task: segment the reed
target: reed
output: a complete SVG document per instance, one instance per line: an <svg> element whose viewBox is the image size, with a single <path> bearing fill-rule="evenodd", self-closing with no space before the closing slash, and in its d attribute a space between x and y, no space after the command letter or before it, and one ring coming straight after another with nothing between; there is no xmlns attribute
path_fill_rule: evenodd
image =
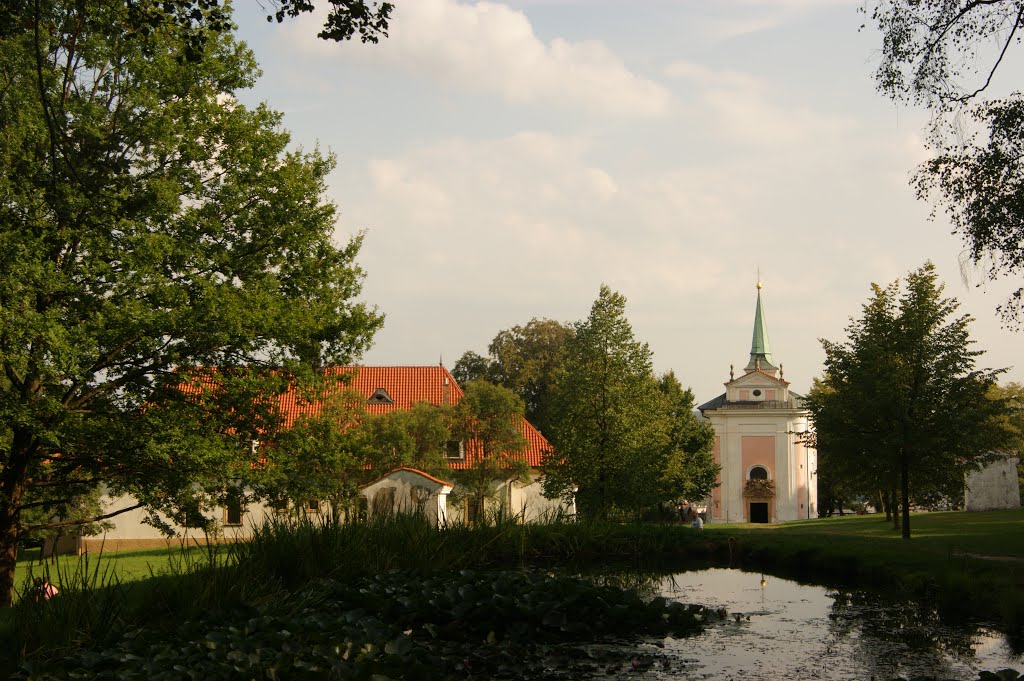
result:
<svg viewBox="0 0 1024 681"><path fill-rule="evenodd" d="M58 597L41 603L23 597L14 609L0 617L0 634L12 660L25 660L45 650L47 655L108 642L135 628L163 621L172 625L212 614L230 618L306 607L316 591L309 586L325 579L341 583L394 571L426 575L472 570L534 566L586 571L612 566L637 571L677 571L687 565L744 567L828 585L875 586L908 590L931 599L949 616L978 615L1003 621L1010 629L1024 625L1024 568L1024 511L989 514L932 514L914 518L918 536L908 542L894 538L881 520L873 517L804 522L768 527L709 525L702 533L683 526L569 522L523 524L514 516L497 513L478 526L455 523L439 528L415 516L401 515L367 522L335 524L328 519L317 522L271 518L249 541L223 545L169 547L161 569L147 565L147 574L124 574L110 555L60 559L54 565L40 566L62 590Z"/></svg>

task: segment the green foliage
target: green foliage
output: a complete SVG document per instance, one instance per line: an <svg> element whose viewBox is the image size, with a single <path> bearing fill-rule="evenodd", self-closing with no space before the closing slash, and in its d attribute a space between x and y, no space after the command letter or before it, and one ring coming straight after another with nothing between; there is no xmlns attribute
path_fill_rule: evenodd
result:
<svg viewBox="0 0 1024 681"><path fill-rule="evenodd" d="M625 315L625 298L603 285L587 320L575 324L575 336L566 342L563 373L555 394L555 419L550 439L556 451L544 462L544 493L553 497L568 494L578 486L576 497L578 509L585 517L603 519L622 513L632 515L663 500L664 490L657 484L665 471L671 424L666 415L666 402L652 373L651 352L646 344L636 341Z"/></svg>
<svg viewBox="0 0 1024 681"><path fill-rule="evenodd" d="M714 443L714 431L709 422L699 420L694 411L694 396L691 389L684 389L674 373L670 371L658 378L658 386L666 401L669 430L668 454L661 480L665 498L692 500L706 499L716 485L721 467L714 463L713 449Z"/></svg>
<svg viewBox="0 0 1024 681"><path fill-rule="evenodd" d="M475 380L482 379L487 380L491 360L472 351L466 351L456 362L451 372L455 380L460 386L464 386Z"/></svg>
<svg viewBox="0 0 1024 681"><path fill-rule="evenodd" d="M459 496L466 498L475 509L483 510L485 501L495 496L501 484L511 479L521 480L527 477L529 466L520 456L528 444L520 429L523 417L523 401L509 390L482 380L476 380L466 385L463 398L456 409L456 425L453 433L466 441L468 467L451 471L448 475L457 481Z"/></svg>
<svg viewBox="0 0 1024 681"><path fill-rule="evenodd" d="M251 51L235 41L215 2L93 1L51 1L4 6L13 19L0 34L0 362L0 601L9 593L22 511L37 504L55 508L102 485L113 494L128 493L177 520L200 500L215 501L251 475L248 441L281 425L264 396L282 390L290 379L313 383L313 368L325 362L348 364L362 353L382 321L376 312L357 302L363 274L355 263L361 237L339 246L333 242L335 207L322 197L334 160L318 151L292 150L278 114L263 106L238 105L233 93L250 86L258 73ZM197 368L219 367L213 382Z"/></svg>
<svg viewBox="0 0 1024 681"><path fill-rule="evenodd" d="M285 508L289 500L296 509L303 509L309 500L327 500L336 518L358 496L357 485L363 481L369 460L358 428L364 415L362 396L349 390L325 395L319 414L302 416L287 428L281 430L273 441L263 450L259 474L255 476L252 490L257 497L272 500L277 508Z"/></svg>
<svg viewBox="0 0 1024 681"><path fill-rule="evenodd" d="M875 79L880 91L898 101L911 101L933 110L929 144L935 155L919 167L914 179L919 198L932 199L947 212L955 230L965 240L969 259L991 279L1019 275L1024 269L1024 215L1021 211L1024 169L1020 161L1024 142L1024 97L1017 91L1002 99L984 100L984 94L1008 51L1019 44L1024 17L1016 1L952 2L945 0L872 0L864 5L883 36L881 56ZM998 310L1006 321L1019 326L1024 308L1024 289L1017 289ZM964 118L971 120L978 131L964 137Z"/></svg>
<svg viewBox="0 0 1024 681"><path fill-rule="evenodd" d="M452 372L458 383L463 386L476 379L484 379L509 389L523 399L526 419L543 433L548 434L552 426L554 390L562 371L564 345L574 334L573 327L553 320L533 318L524 326L516 326L499 332L489 345L487 358L469 350L458 360Z"/></svg>
<svg viewBox="0 0 1024 681"><path fill-rule="evenodd" d="M322 31L318 34L318 38L339 42L348 40L358 33L363 43L377 43L381 36L386 37L391 14L394 8L394 3L362 0L329 0L330 8ZM276 8L274 15L267 15L267 20L281 22L287 17L295 17L301 13L314 11L316 5L308 0L269 0Z"/></svg>
<svg viewBox="0 0 1024 681"><path fill-rule="evenodd" d="M165 641L168 645L190 642L175 632L183 621L203 622L199 637L229 619L240 632L252 616L294 617L308 607L318 613L323 578L348 586L372 584L376 576L398 570L397 586L427 584L439 575L458 582L461 570L530 566L590 571L593 566L628 565L642 570L673 571L693 561L715 560L818 583L883 587L919 600L959 603L957 621L968 615L1009 624L1020 621L1019 565L1007 558L1024 558L1024 510L975 513L932 513L915 515L916 536L913 544L895 541L877 516L814 520L777 526L709 526L700 534L678 526L575 523L542 525L513 523L435 527L409 516L392 517L386 522L344 524L276 523L262 527L253 541L178 560L173 550L174 573L134 582L121 566L134 560L128 555L87 557L114 566L124 592L97 587L82 602L73 588L63 608L117 608L118 616L107 626L97 614L62 612L62 616L82 625L78 630L62 626L56 619L31 620L47 611L26 608L20 625L0 631L9 645L37 652L43 660L53 660L75 650L76 642L94 641L95 653L117 650L121 640ZM431 590L424 594L408 593L417 611L424 607L420 598L448 598ZM522 594L523 601L541 603L546 599ZM90 656L74 651L74 666ZM350 595L354 598L377 599L376 594ZM92 575L98 565L90 562L86 572ZM1000 555L1004 560L981 559Z"/></svg>
<svg viewBox="0 0 1024 681"><path fill-rule="evenodd" d="M364 450L371 477L383 474L400 467L409 467L433 474L439 474L447 470L445 443L453 437L452 430L456 417L451 407L419 402L406 411L398 409L381 414L371 415L360 425L358 436Z"/></svg>
<svg viewBox="0 0 1024 681"><path fill-rule="evenodd" d="M912 500L928 503L938 496L954 497L962 493L964 474L988 460L1005 440L1003 432L990 427L990 421L1004 409L1003 403L986 396L999 371L975 369L976 358L983 352L972 349L968 331L970 316L953 317L959 305L955 299L944 297L932 263L908 274L903 291L897 281L884 288L873 283L873 296L863 308L863 316L850 322L845 343L824 341L826 378L808 396L808 406L815 421L817 446L837 478L846 479L859 490L901 489L904 537L910 537L909 505Z"/></svg>
<svg viewBox="0 0 1024 681"><path fill-rule="evenodd" d="M694 634L702 629L707 610L660 599L649 601L631 591L594 584L582 578L530 571L463 573L428 576L392 572L352 583L327 578L316 580L295 596L290 608L270 607L222 620L209 617L183 623L172 634L143 630L131 632L112 646L30 667L34 680L116 675L120 679L178 679L183 673L202 679L235 679L240 674L295 678L442 678L468 675L469 671L486 678L531 679L554 670L575 675L597 672L611 661L626 662L636 654L626 646L608 657L577 650L583 644Z"/></svg>
<svg viewBox="0 0 1024 681"><path fill-rule="evenodd" d="M1005 408L990 421L991 427L1005 434L1006 442L1005 449L1006 453L1019 458L1018 467L1018 481L1022 498L1024 498L1024 386L1016 382L1012 382L1005 385L994 385L990 388L989 397L1001 401Z"/></svg>

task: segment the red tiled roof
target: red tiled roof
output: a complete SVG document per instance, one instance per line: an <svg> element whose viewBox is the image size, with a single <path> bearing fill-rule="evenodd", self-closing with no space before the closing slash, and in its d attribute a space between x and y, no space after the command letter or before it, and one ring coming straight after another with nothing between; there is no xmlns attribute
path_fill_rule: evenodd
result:
<svg viewBox="0 0 1024 681"><path fill-rule="evenodd" d="M444 366L390 367L345 366L325 368L325 375L348 379L347 388L356 392L366 400L379 389L384 388L395 404L379 403L365 403L364 408L367 413L379 414L397 410L410 409L416 402L426 402L433 405L456 404L461 400L463 394L448 370ZM306 402L293 390L282 395L280 405L286 424L290 425L299 416L318 416L324 406L319 402ZM345 384L339 384L339 392L345 388Z"/></svg>
<svg viewBox="0 0 1024 681"><path fill-rule="evenodd" d="M339 381L336 394L349 389L362 397L364 410L370 414L381 414L393 411L410 409L415 403L424 402L437 406L459 404L464 394L446 367L439 366L388 366L380 367L358 366L330 367L324 370L326 376L335 376L348 381ZM279 396L279 406L286 428L303 416L317 416L323 411L323 402L304 400L297 390L288 390ZM539 467L545 453L552 448L545 437L524 418L518 426L527 443L526 450L519 455L530 467ZM466 444L466 459L462 461L449 461L449 467L456 469L470 468L478 453L476 443L470 442ZM366 402L375 392L383 388L394 403ZM204 376L203 383L214 380L212 376Z"/></svg>

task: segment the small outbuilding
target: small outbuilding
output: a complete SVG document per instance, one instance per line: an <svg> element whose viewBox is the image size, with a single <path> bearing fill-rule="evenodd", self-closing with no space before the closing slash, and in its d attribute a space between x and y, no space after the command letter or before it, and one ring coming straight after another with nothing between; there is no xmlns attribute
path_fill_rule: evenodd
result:
<svg viewBox="0 0 1024 681"><path fill-rule="evenodd" d="M391 471L360 487L360 493L366 499L367 518L371 520L375 517L400 513L422 515L431 523L439 526L447 523L447 497L454 487L453 483L447 482L415 469L403 467Z"/></svg>

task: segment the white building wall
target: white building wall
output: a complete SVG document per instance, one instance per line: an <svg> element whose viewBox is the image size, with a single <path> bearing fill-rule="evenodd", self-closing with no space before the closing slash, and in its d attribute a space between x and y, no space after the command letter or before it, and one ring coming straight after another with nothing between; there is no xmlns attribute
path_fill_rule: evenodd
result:
<svg viewBox="0 0 1024 681"><path fill-rule="evenodd" d="M965 493L965 510L973 511L998 510L1020 508L1021 504L1017 467L1019 459L1015 457L1008 457L992 463L979 471L972 471L966 476Z"/></svg>
<svg viewBox="0 0 1024 681"><path fill-rule="evenodd" d="M451 486L441 483L418 472L408 469L399 469L374 482L363 487L360 492L367 498L368 518L372 519L375 512L375 497L382 493L388 494L387 490L392 490L393 502L391 513L417 513L422 511L430 523L443 524L448 521L447 495L452 490ZM414 498L414 488L425 490L426 498L419 504Z"/></svg>
<svg viewBox="0 0 1024 681"><path fill-rule="evenodd" d="M172 544L203 544L209 541L227 541L250 538L254 527L266 521L268 509L260 504L251 504L242 509L242 523L238 525L227 525L226 508L219 507L202 511L204 517L215 522L214 530L208 534L200 529L179 527L164 516L158 516L174 530L174 536L168 536L152 525L145 522L149 514L143 509L134 509L117 515L108 520L114 526L103 534L79 538L74 548L68 548L73 552L91 552L159 548ZM111 496L104 494L101 499L105 514L134 506L138 501L129 495Z"/></svg>
<svg viewBox="0 0 1024 681"><path fill-rule="evenodd" d="M541 522L549 520L570 518L575 516L575 506L574 502L567 503L560 499L549 499L544 497L539 472L531 472L529 481L524 484L514 481L510 483L509 492L509 510L523 522Z"/></svg>

